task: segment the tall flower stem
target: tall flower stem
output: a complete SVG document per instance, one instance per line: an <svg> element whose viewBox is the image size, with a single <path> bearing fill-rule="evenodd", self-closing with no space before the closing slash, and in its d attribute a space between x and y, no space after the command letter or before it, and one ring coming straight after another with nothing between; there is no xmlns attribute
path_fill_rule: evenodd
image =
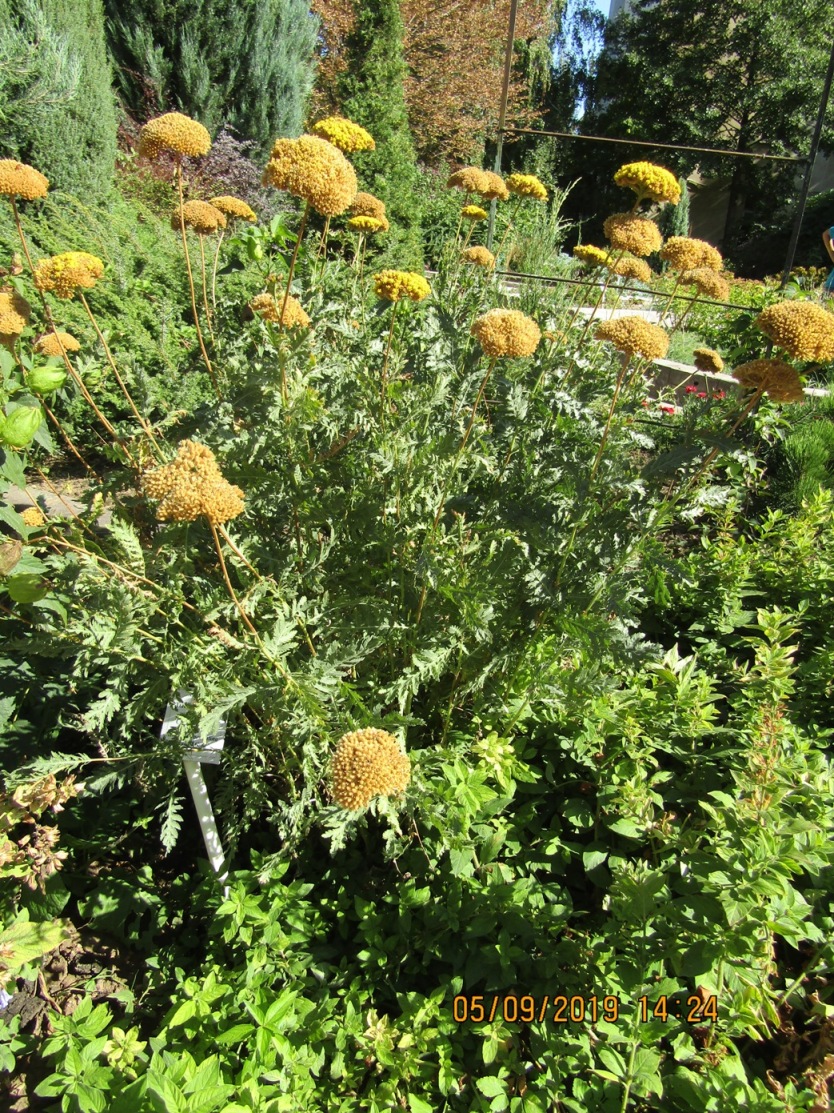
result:
<svg viewBox="0 0 834 1113"><path fill-rule="evenodd" d="M218 399L222 402L222 396L216 376L206 349L199 321L193 275L186 233L184 214L183 179L181 159L177 159L176 176L178 188L180 227L184 251L192 305L192 311L200 349Z"/></svg>
<svg viewBox="0 0 834 1113"><path fill-rule="evenodd" d="M317 259L320 254L324 262L326 262L326 258L327 242L331 218L328 214L326 218L324 227L316 255Z"/></svg>
<svg viewBox="0 0 834 1113"><path fill-rule="evenodd" d="M156 449L159 450L159 444L150 426L140 413L120 375L108 345L95 319L85 295L79 289L79 297L95 330L97 336L104 350L110 367L120 388L140 426L152 442Z"/></svg>
<svg viewBox="0 0 834 1113"><path fill-rule="evenodd" d="M385 404L387 385L387 371L395 324L398 301L393 302L391 317L381 376L380 419L381 426L384 430L385 408Z"/></svg>
<svg viewBox="0 0 834 1113"><path fill-rule="evenodd" d="M499 262L502 250L509 234L513 227L513 220L517 212L520 203L522 199L521 195L517 195L512 210L508 215L507 224L504 230L503 236L495 253L496 269L499 265Z"/></svg>
<svg viewBox="0 0 834 1113"><path fill-rule="evenodd" d="M310 208L309 200L305 205L299 227L290 265L288 277L281 310L279 317L280 327L283 328L284 315L289 296L298 254L303 235L305 230Z"/></svg>
<svg viewBox="0 0 834 1113"><path fill-rule="evenodd" d="M222 575L227 589L231 598L235 604L245 625L260 643L261 640L256 629L250 620L238 598L231 584L216 526L213 522L209 521L210 526L220 564Z"/></svg>
<svg viewBox="0 0 834 1113"><path fill-rule="evenodd" d="M207 278L205 252L204 245L204 236L202 233L198 235L200 247L202 288L203 304L209 329L211 341L213 346L215 345L211 313L208 302Z"/></svg>
<svg viewBox="0 0 834 1113"><path fill-rule="evenodd" d="M221 248L225 235L225 229L221 229L218 238L214 258L212 272L212 306L216 312L216 282L218 267L219 256Z"/></svg>
<svg viewBox="0 0 834 1113"><path fill-rule="evenodd" d="M60 339L51 309L43 291L39 290L39 294L43 307L46 319L59 346L66 369L81 393L113 440L119 445L132 467L137 468L138 466L126 446L122 444L117 432L100 410L83 381L74 368ZM35 271L14 198L12 196L11 201L17 231L30 271L34 277Z"/></svg>

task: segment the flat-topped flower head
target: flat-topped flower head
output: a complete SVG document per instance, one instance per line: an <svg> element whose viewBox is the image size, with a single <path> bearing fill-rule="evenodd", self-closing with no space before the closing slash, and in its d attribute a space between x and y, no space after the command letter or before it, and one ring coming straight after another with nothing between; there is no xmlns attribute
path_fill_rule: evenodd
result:
<svg viewBox="0 0 834 1113"><path fill-rule="evenodd" d="M407 755L402 752L395 737L386 731L370 728L345 734L338 741L331 768L332 794L338 806L348 810L364 809L375 796L392 796L404 791L411 778L411 764Z"/></svg>
<svg viewBox="0 0 834 1113"><path fill-rule="evenodd" d="M243 200L231 195L224 195L210 198L209 204L228 217L238 218L251 222L257 222L257 216L253 209Z"/></svg>
<svg viewBox="0 0 834 1113"><path fill-rule="evenodd" d="M496 173L492 171L483 171L484 177L484 183L478 191L481 196L484 200L507 200L510 194L507 186L504 180Z"/></svg>
<svg viewBox="0 0 834 1113"><path fill-rule="evenodd" d="M772 401L784 403L804 402L804 392L798 374L795 369L782 360L764 358L747 362L734 369L731 374L745 388L766 393Z"/></svg>
<svg viewBox="0 0 834 1113"><path fill-rule="evenodd" d="M463 207L461 211L462 218L473 222L483 220L487 218L488 214L486 210L480 206L474 204L470 204Z"/></svg>
<svg viewBox="0 0 834 1113"><path fill-rule="evenodd" d="M229 484L222 475L213 452L207 446L188 440L179 443L177 456L174 461L158 468L145 475L142 484L145 494L150 498L159 502L156 511L156 518L161 521L193 521L203 515L215 526L237 516L244 511L243 492L239 487Z"/></svg>
<svg viewBox="0 0 834 1113"><path fill-rule="evenodd" d="M456 188L468 193L480 193L487 188L488 182L482 169L470 165L454 172L447 181L447 188Z"/></svg>
<svg viewBox="0 0 834 1113"><path fill-rule="evenodd" d="M67 299L71 298L77 288L92 288L103 274L104 264L100 259L86 252L67 252L39 261L35 268L34 282L39 290L53 293L60 298Z"/></svg>
<svg viewBox="0 0 834 1113"><path fill-rule="evenodd" d="M350 218L347 222L347 227L351 230L361 233L370 234L383 230L384 226L383 220L376 217L364 215L359 215Z"/></svg>
<svg viewBox="0 0 834 1113"><path fill-rule="evenodd" d="M648 218L630 213L615 213L607 218L603 226L604 234L614 250L627 251L638 257L645 257L659 250L662 244L662 236L656 223Z"/></svg>
<svg viewBox="0 0 834 1113"><path fill-rule="evenodd" d="M809 301L790 301L775 304L762 311L754 321L755 325L779 347L786 351L793 359L824 362L834 359L834 315Z"/></svg>
<svg viewBox="0 0 834 1113"><path fill-rule="evenodd" d="M202 124L179 112L171 112L150 120L142 129L140 135L139 156L155 159L164 151L183 156L198 157L206 154L211 146L210 134Z"/></svg>
<svg viewBox="0 0 834 1113"><path fill-rule="evenodd" d="M693 359L696 369L705 373L719 373L723 371L724 367L724 363L722 358L718 352L709 348L696 348L693 352Z"/></svg>
<svg viewBox="0 0 834 1113"><path fill-rule="evenodd" d="M471 334L476 337L485 353L490 356L526 357L533 354L541 340L541 332L535 320L516 310L496 308L477 318L472 325Z"/></svg>
<svg viewBox="0 0 834 1113"><path fill-rule="evenodd" d="M607 264L609 270L615 275L647 284L651 281L653 274L651 269L644 259L631 257L622 257Z"/></svg>
<svg viewBox="0 0 834 1113"><path fill-rule="evenodd" d="M33 344L34 351L48 357L60 357L65 352L75 352L80 350L81 344L76 338L67 332L59 330L55 333L47 333L38 337Z"/></svg>
<svg viewBox="0 0 834 1113"><path fill-rule="evenodd" d="M416 302L425 299L431 292L430 285L423 276L413 272L405 272L394 270L386 270L374 275L374 285L376 296L389 301L396 302L406 297Z"/></svg>
<svg viewBox="0 0 834 1113"><path fill-rule="evenodd" d="M461 257L464 261L486 269L493 269L496 261L493 253L483 246L472 246L461 251Z"/></svg>
<svg viewBox="0 0 834 1113"><path fill-rule="evenodd" d="M729 284L721 275L709 267L702 266L691 270L684 271L680 277L681 284L694 286L699 294L712 299L726 302L729 296L730 289Z"/></svg>
<svg viewBox="0 0 834 1113"><path fill-rule="evenodd" d="M527 197L544 202L548 201L548 193L546 188L539 178L532 174L513 173L506 178L506 186L509 192L523 197Z"/></svg>
<svg viewBox="0 0 834 1113"><path fill-rule="evenodd" d="M11 337L17 337L24 331L29 320L31 312L31 306L13 287L6 287L0 290L0 334Z"/></svg>
<svg viewBox="0 0 834 1113"><path fill-rule="evenodd" d="M270 159L263 174L263 184L285 191L307 202L321 215L336 216L344 212L353 201L357 193L357 181L354 169L341 151L326 140L314 135L304 135L296 139L277 139L273 146Z"/></svg>
<svg viewBox="0 0 834 1113"><path fill-rule="evenodd" d="M680 200L680 187L677 177L665 168L645 161L640 161L623 165L613 176L616 184L633 190L640 201L648 199L659 203L668 202L676 205Z"/></svg>
<svg viewBox="0 0 834 1113"><path fill-rule="evenodd" d="M667 261L672 269L683 272L703 268L707 268L717 272L721 270L723 263L722 255L711 245L703 240L684 236L672 236L666 242L660 252L661 259Z"/></svg>
<svg viewBox="0 0 834 1113"><path fill-rule="evenodd" d="M380 220L384 218L386 214L386 207L384 202L370 193L363 191L356 192L356 194L349 208L350 214L354 216L369 216Z"/></svg>
<svg viewBox="0 0 834 1113"><path fill-rule="evenodd" d="M663 329L635 315L622 317L603 322L597 327L595 334L597 339L609 342L616 348L628 356L638 355L648 360L663 358L668 351L669 337Z"/></svg>
<svg viewBox="0 0 834 1113"><path fill-rule="evenodd" d="M279 304L270 293L260 293L249 303L250 309L264 320L273 323L283 323L285 328L309 328L311 322L309 317L296 298L291 295L287 296L282 319L281 314L282 295Z"/></svg>
<svg viewBox="0 0 834 1113"><path fill-rule="evenodd" d="M36 506L31 506L24 509L21 513L21 517L23 521L28 528L40 528L46 524L46 519L42 511Z"/></svg>
<svg viewBox="0 0 834 1113"><path fill-rule="evenodd" d="M376 146L375 141L368 131L349 119L333 115L316 123L311 130L313 134L324 139L343 152L348 153L367 150L374 150Z"/></svg>
<svg viewBox="0 0 834 1113"><path fill-rule="evenodd" d="M48 179L39 171L28 165L15 160L3 159L0 163L0 194L13 198L18 197L24 200L33 200L42 198L46 196L49 185Z"/></svg>
<svg viewBox="0 0 834 1113"><path fill-rule="evenodd" d="M182 220L185 226L200 234L211 234L227 226L227 220L226 215L212 204L198 200L191 200L184 204L182 210ZM180 218L180 210L177 208L172 215L171 222L172 227L175 231L179 231L181 227Z"/></svg>
<svg viewBox="0 0 834 1113"><path fill-rule="evenodd" d="M581 262L593 268L607 266L610 258L610 253L593 245L578 245L573 248L573 255Z"/></svg>

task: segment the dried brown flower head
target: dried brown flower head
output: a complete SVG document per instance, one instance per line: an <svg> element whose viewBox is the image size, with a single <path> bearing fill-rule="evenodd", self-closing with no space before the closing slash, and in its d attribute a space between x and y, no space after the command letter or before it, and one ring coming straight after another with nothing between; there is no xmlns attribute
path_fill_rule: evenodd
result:
<svg viewBox="0 0 834 1113"><path fill-rule="evenodd" d="M193 521L203 515L215 526L237 516L244 511L243 490L227 482L222 475L213 452L207 446L188 440L183 440L179 444L177 456L174 461L145 474L142 485L145 493L149 498L160 501L155 514L159 521Z"/></svg>
<svg viewBox="0 0 834 1113"><path fill-rule="evenodd" d="M280 306L274 297L268 293L260 293L249 303L250 309L264 320L274 323L281 323ZM286 328L308 328L311 322L309 317L295 297L289 295L286 300L286 305L284 309L283 323ZM283 295L281 295L281 304L283 304Z"/></svg>
<svg viewBox="0 0 834 1113"><path fill-rule="evenodd" d="M456 188L468 193L480 193L487 188L487 181L484 170L473 166L462 168L451 175L447 182L447 188Z"/></svg>
<svg viewBox="0 0 834 1113"><path fill-rule="evenodd" d="M493 269L495 265L495 256L485 246L473 246L463 250L460 257L466 262L488 269Z"/></svg>
<svg viewBox="0 0 834 1113"><path fill-rule="evenodd" d="M33 200L42 198L46 196L49 184L48 179L36 169L28 165L14 160L5 159L0 161L0 194L10 197L19 197L24 200Z"/></svg>
<svg viewBox="0 0 834 1113"><path fill-rule="evenodd" d="M92 288L103 274L104 264L100 259L88 253L75 251L64 253L39 261L35 268L34 282L39 290L54 292L56 296L66 299L71 298L77 288Z"/></svg>
<svg viewBox="0 0 834 1113"><path fill-rule="evenodd" d="M35 341L33 345L34 350L40 354L50 357L59 357L63 354L62 350L69 352L79 351L81 347L80 342L70 334L64 331L58 330L57 334L52 332L41 335Z"/></svg>
<svg viewBox="0 0 834 1113"><path fill-rule="evenodd" d="M814 303L806 301L789 301L775 304L763 310L753 323L778 346L796 359L826 362L834 358L834 316Z"/></svg>
<svg viewBox="0 0 834 1113"><path fill-rule="evenodd" d="M14 288L6 287L0 290L0 334L12 337L19 336L25 328L29 320L31 312L31 306Z"/></svg>
<svg viewBox="0 0 834 1113"><path fill-rule="evenodd" d="M386 214L386 207L383 201L368 192L363 191L359 191L355 196L349 208L349 212L354 216L368 216L378 219L384 218Z"/></svg>
<svg viewBox="0 0 834 1113"><path fill-rule="evenodd" d="M714 270L707 267L698 267L694 269L683 272L680 277L681 284L695 287L699 294L712 299L726 302L729 296L729 283L719 274Z"/></svg>
<svg viewBox="0 0 834 1113"><path fill-rule="evenodd" d="M722 255L713 246L702 240L684 236L672 236L666 241L660 252L660 257L668 263L672 269L679 271L690 271L699 268L708 268L714 271L720 271L723 265Z"/></svg>
<svg viewBox="0 0 834 1113"><path fill-rule="evenodd" d="M608 341L627 356L639 355L648 360L663 358L668 350L669 338L666 332L660 327L649 322L638 316L626 316L603 322L597 327L595 334L597 339Z"/></svg>
<svg viewBox="0 0 834 1113"><path fill-rule="evenodd" d="M768 394L773 402L804 402L804 392L797 371L782 360L764 358L747 362L734 369L731 373L743 387Z"/></svg>
<svg viewBox="0 0 834 1113"><path fill-rule="evenodd" d="M662 244L662 236L656 223L648 218L630 213L615 213L607 218L603 226L604 233L613 249L627 251L639 257L645 257L659 250Z"/></svg>
<svg viewBox="0 0 834 1113"><path fill-rule="evenodd" d="M155 159L165 150L178 155L196 157L206 154L211 146L211 139L208 131L202 124L179 112L171 112L150 120L142 129L140 137L139 156Z"/></svg>
<svg viewBox="0 0 834 1113"><path fill-rule="evenodd" d="M190 228L199 234L211 234L227 226L227 216L220 210L210 203L198 200L192 200L185 203L182 210L182 219L186 228ZM179 207L172 213L171 226L176 231L180 231L181 227Z"/></svg>
<svg viewBox="0 0 834 1113"><path fill-rule="evenodd" d="M313 135L303 135L295 139L279 139L275 141L270 158L263 175L263 184L285 191L307 202L319 213L326 216L336 216L345 211L355 199L358 190L355 170L339 149L326 140Z"/></svg>
<svg viewBox="0 0 834 1113"><path fill-rule="evenodd" d="M484 200L507 200L510 194L509 190L504 180L496 173L492 171L483 171L484 177L484 183L478 191Z"/></svg>
<svg viewBox="0 0 834 1113"><path fill-rule="evenodd" d="M541 338L540 329L534 320L519 311L499 308L495 308L477 318L472 325L471 332L478 340L485 353L490 356L530 356L536 350Z"/></svg>
<svg viewBox="0 0 834 1113"><path fill-rule="evenodd" d="M708 348L696 348L693 352L694 364L697 370L707 373L720 373L724 368L724 363L719 353L712 349Z"/></svg>
<svg viewBox="0 0 834 1113"><path fill-rule="evenodd" d="M411 767L409 758L401 750L395 737L386 731L370 728L345 734L338 742L332 763L332 794L339 807L350 810L358 810L366 807L378 795L390 796L403 792L410 781Z"/></svg>
<svg viewBox="0 0 834 1113"><path fill-rule="evenodd" d="M625 256L619 259L610 261L607 265L609 270L614 274L623 278L636 280L647 284L651 281L653 273L647 262L643 259Z"/></svg>
<svg viewBox="0 0 834 1113"><path fill-rule="evenodd" d="M228 217L235 217L251 222L257 222L257 216L253 209L244 201L231 195L224 195L211 198L209 203Z"/></svg>

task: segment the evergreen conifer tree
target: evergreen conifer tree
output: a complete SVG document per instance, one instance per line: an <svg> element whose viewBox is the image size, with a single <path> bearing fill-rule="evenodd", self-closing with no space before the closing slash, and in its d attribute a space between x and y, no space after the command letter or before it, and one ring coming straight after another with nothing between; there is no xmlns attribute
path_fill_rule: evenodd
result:
<svg viewBox="0 0 834 1113"><path fill-rule="evenodd" d="M276 136L297 136L301 131L308 97L314 81L314 53L319 23L304 0L200 0L105 0L109 43L119 86L127 106L141 118L178 109L203 123L214 136L223 124L229 124L243 139L253 140L264 157Z"/></svg>
<svg viewBox="0 0 834 1113"><path fill-rule="evenodd" d="M414 144L409 126L404 91L406 68L403 53L403 26L398 0L363 0L354 28L347 42L348 67L339 84L343 114L367 129L374 137L377 149L350 156L359 174L362 187L385 201L391 225L383 260L401 268L418 267L422 264L420 199L417 193L418 177Z"/></svg>
<svg viewBox="0 0 834 1113"><path fill-rule="evenodd" d="M34 165L48 177L52 187L83 196L101 196L110 190L115 162L117 119L105 42L102 0L0 0L0 111L0 153Z"/></svg>

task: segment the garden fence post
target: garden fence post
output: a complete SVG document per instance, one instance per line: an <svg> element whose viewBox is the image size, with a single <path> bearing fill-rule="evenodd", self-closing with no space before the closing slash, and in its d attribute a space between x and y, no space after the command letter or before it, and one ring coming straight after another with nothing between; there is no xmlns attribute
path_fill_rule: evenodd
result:
<svg viewBox="0 0 834 1113"><path fill-rule="evenodd" d="M228 876L224 854L202 770L202 763L219 764L225 741L226 718L220 720L217 729L203 742L198 732L192 739L193 750L184 754L182 760L196 810L201 831L211 865L219 882L223 887L224 898L228 900L230 891L226 883ZM185 706L193 701L193 696L181 689L166 709L160 735L162 739L169 731L179 725L179 713Z"/></svg>

